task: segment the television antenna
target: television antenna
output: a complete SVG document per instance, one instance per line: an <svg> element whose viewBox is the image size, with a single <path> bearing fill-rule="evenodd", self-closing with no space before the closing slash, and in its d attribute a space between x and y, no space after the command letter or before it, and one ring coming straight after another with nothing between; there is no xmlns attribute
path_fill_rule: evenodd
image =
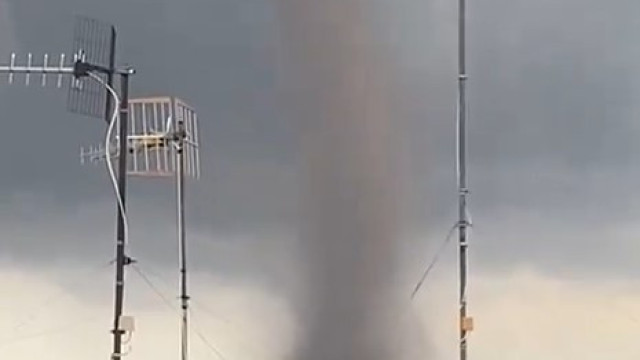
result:
<svg viewBox="0 0 640 360"><path fill-rule="evenodd" d="M97 163L110 157L120 156L124 153L132 159L126 173L131 176L150 178L175 178L176 189L177 232L179 248L181 327L181 360L188 360L188 324L189 298L187 286L187 258L185 212L185 177L200 179L199 141L197 115L194 109L178 98L172 97L148 97L129 100L129 112L131 116L125 148L117 146L123 142L118 141L113 151L100 145L80 149L81 163Z"/></svg>
<svg viewBox="0 0 640 360"><path fill-rule="evenodd" d="M69 111L94 117L103 117L109 124L116 119L115 104L112 104L111 95L108 90L116 94L113 88L113 77L120 74L119 134L122 147L126 147L128 112L129 77L135 73L134 69L127 66L115 68L116 31L114 26L86 17L76 17L73 41L73 60L70 64L64 53L60 55L58 61L51 66L48 54L44 54L42 63L37 65L33 64L33 56L30 52L26 58L26 64L18 65L16 53L12 53L9 64L0 65L0 74L8 74L9 83L13 83L15 75L24 75L25 83L28 87L32 75L41 75L41 86L47 86L47 75L57 75L56 87L61 88L63 79L70 78L67 106ZM130 264L132 260L125 255L126 227L126 154L121 154L119 158L118 182L114 186L118 195L116 242L116 273L114 311L113 346L112 359L119 359L124 355L121 350L123 341L122 336L127 333L130 337L133 328L133 318L122 315L124 295L124 266ZM114 115L112 120L110 114L114 106ZM95 82L86 80L91 77Z"/></svg>

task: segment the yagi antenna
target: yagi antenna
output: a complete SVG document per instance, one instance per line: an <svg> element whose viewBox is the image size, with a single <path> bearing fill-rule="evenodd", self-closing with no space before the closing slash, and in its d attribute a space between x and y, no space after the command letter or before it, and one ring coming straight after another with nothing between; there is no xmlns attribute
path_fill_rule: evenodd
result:
<svg viewBox="0 0 640 360"><path fill-rule="evenodd" d="M89 148L81 148L80 155L80 160L81 164L90 163L96 163L102 161L107 157L106 150L103 143L98 145L87 147ZM119 152L118 148L114 146L113 148L110 148L110 158L113 159L117 158L119 156Z"/></svg>
<svg viewBox="0 0 640 360"><path fill-rule="evenodd" d="M32 53L28 53L25 65L16 65L17 59L17 55L12 52L9 65L0 65L0 73L8 74L8 81L11 85L14 83L14 76L17 74L25 74L25 85L29 87L31 74L38 74L41 78L41 85L42 87L46 86L47 75L57 75L57 87L60 88L62 84L63 75L74 75L75 71L74 64L65 64L65 54L60 54L58 64L53 66L49 64L49 54L44 54L42 63L37 65L33 63L33 57Z"/></svg>
<svg viewBox="0 0 640 360"><path fill-rule="evenodd" d="M40 76L40 86L46 87L48 74L57 76L56 87L61 89L64 78L69 78L69 91L67 103L68 110L75 113L96 117L104 117L108 120L106 115L111 107L111 99L102 85L95 81L88 81L87 76L90 72L104 80L109 86L113 86L113 78L114 74L126 72L130 69L115 69L115 45L116 35L114 26L93 19L77 16L74 31L72 57L72 61L68 63L67 56L63 53L59 55L58 60L52 63L49 54L45 54L41 57L37 57L40 61L36 60L32 53L28 53L25 58L20 58L12 52L9 64L5 65L0 64L0 74L8 74L8 83L13 84L17 75L24 75L24 85L30 86L32 74Z"/></svg>

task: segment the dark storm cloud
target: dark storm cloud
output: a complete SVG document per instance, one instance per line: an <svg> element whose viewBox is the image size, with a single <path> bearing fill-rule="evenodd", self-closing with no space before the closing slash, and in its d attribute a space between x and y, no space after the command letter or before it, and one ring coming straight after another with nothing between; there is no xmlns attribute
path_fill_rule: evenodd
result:
<svg viewBox="0 0 640 360"><path fill-rule="evenodd" d="M293 134L276 106L272 21L268 2L170 2L124 1L107 2L66 0L57 2L41 1L12 1L3 3L3 14L14 21L2 23L15 35L14 44L2 43L2 54L7 62L11 51L55 54L70 51L74 13L116 23L119 36L119 63L133 63L138 71L132 82L132 96L165 94L179 96L198 109L200 122L203 179L188 182L190 258L195 269L206 268L228 276L250 276L252 281L278 289L291 285L290 261L282 260L293 252L291 230L281 230L283 222L290 225L295 214L296 174L291 165ZM102 263L113 255L115 204L103 165L81 167L77 158L79 146L102 141L105 127L102 121L70 114L65 110L66 90L2 84L0 104L5 115L5 140L0 143L0 161L6 170L0 179L3 222L2 258L20 266L68 266L79 263ZM152 262L173 267L175 263L174 188L171 182L134 179L129 182L132 255L144 263Z"/></svg>
<svg viewBox="0 0 640 360"><path fill-rule="evenodd" d="M265 222L276 213L285 216L293 202L286 189L295 189L295 180L290 169L292 134L275 106L275 75L272 50L272 23L268 3L256 1L248 2L168 2L128 1L104 2L62 1L54 3L43 1L19 2L9 2L10 17L17 19L14 30L20 47L37 53L70 51L73 13L84 14L117 24L119 34L119 61L136 65L138 73L133 80L133 94L141 96L160 94L177 95L195 106L200 115L202 139L203 181L194 185L203 195L193 198L199 208L215 211L207 221L227 228L239 220ZM8 125L13 133L29 135L31 143L27 149L22 138L15 135L2 144L3 163L11 166L13 170L0 180L12 189L56 193L61 203L82 201L88 197L111 195L95 185L105 183L103 168L81 168L76 160L79 146L101 141L104 127L99 120L80 117L68 113L64 110L66 90L15 87L3 101L3 108L17 120ZM163 190L158 186L148 191L139 186L135 195L157 196ZM15 148L24 148L17 158L13 157ZM283 209L275 212L264 211L272 208ZM28 101L37 106L25 106Z"/></svg>
<svg viewBox="0 0 640 360"><path fill-rule="evenodd" d="M640 173L636 164L640 153L635 138L639 130L636 124L637 64L640 52L635 50L633 36L639 26L632 16L639 6L634 2L551 1L493 1L469 4L470 113L469 118L471 209L475 222L474 263L491 268L504 269L523 262L554 272L608 271L629 273L632 269L633 234L614 230L634 222L640 212L632 190ZM407 30L396 37L407 74L404 116L412 127L409 144L412 179L413 222L419 233L443 233L455 218L454 138L455 126L455 2L436 1L421 5L412 0L406 9L393 11L397 19L422 19L427 31L419 32L418 20L399 28ZM425 248L425 242L411 249Z"/></svg>
<svg viewBox="0 0 640 360"><path fill-rule="evenodd" d="M557 268L590 264L604 248L612 260L625 254L629 236L608 238L606 243L593 238L577 257L576 243L583 243L589 228L604 228L633 221L640 211L633 189L639 175L635 96L638 92L635 67L640 57L633 36L640 26L633 16L640 6L631 1L492 1L470 4L469 19L471 204L479 238L475 250L482 264L510 264L527 261ZM120 34L120 60L135 64L139 71L133 82L135 95L168 93L183 97L197 108L203 123L203 179L195 186L198 192L191 204L197 209L191 217L209 232L233 233L248 228L291 226L296 212L295 119L279 99L280 46L271 2L135 1L6 1L2 10L10 12L17 47L22 51L49 52L69 51L72 15L78 12L116 23ZM404 0L379 4L379 39L397 51L396 63L402 68L395 119L410 126L403 145L410 170L405 192L411 205L407 216L417 234L441 232L454 218L455 16L455 2ZM5 190L0 195L5 204L17 190L51 198L58 212L94 198L111 196L103 168L81 168L75 161L79 145L100 141L104 127L97 121L68 114L64 109L65 91L2 85L3 137L0 147L0 157L4 170L0 182ZM140 201L169 196L165 184L144 190L139 182L131 187ZM523 234L546 233L534 241L523 241ZM551 248L559 260L549 261L546 255ZM561 220L548 224L540 214ZM504 231L505 220L512 223L511 231ZM425 243L415 243L415 249L425 249ZM611 261L599 267L618 267ZM32 211L51 212L42 206ZM9 52L3 44L2 56Z"/></svg>
<svg viewBox="0 0 640 360"><path fill-rule="evenodd" d="M575 265L584 270L604 269L630 271L630 234L617 233L614 229L633 222L640 213L638 203L629 191L640 175L636 164L640 158L640 148L635 140L638 128L634 120L638 52L632 49L632 33L638 30L638 23L628 15L637 10L638 4L623 1L606 3L577 1L559 3L548 1L532 3L518 1L498 3L501 13L478 7L472 21L479 30L472 36L474 56L472 85L473 105L472 152L477 221L494 231L484 239L486 245L477 247L488 260L529 261L565 271Z"/></svg>

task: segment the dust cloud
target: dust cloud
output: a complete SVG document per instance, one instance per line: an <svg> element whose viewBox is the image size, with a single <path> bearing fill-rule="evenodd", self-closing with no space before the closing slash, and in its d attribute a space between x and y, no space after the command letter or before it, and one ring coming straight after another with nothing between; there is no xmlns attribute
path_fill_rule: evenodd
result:
<svg viewBox="0 0 640 360"><path fill-rule="evenodd" d="M302 330L294 360L380 360L419 358L408 354L416 351L399 339L407 323L401 320L406 315L400 299L408 297L393 286L399 225L400 173L398 169L398 129L392 115L393 71L389 55L376 39L370 20L372 16L371 2L352 0L279 0L279 20L281 27L284 86L289 90L286 97L300 126L302 177L302 238L307 278L306 292L298 307ZM423 348L419 353L422 360L427 356Z"/></svg>

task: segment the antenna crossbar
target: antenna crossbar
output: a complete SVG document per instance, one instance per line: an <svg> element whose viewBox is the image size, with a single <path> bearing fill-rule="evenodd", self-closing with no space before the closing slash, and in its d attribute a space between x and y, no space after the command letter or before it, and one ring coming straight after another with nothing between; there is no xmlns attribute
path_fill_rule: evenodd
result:
<svg viewBox="0 0 640 360"><path fill-rule="evenodd" d="M62 75L74 75L76 72L76 66L65 64L65 54L60 54L59 61L56 65L49 65L49 54L44 54L42 65L34 65L32 62L33 57L31 53L28 54L26 65L16 65L16 54L12 52L10 63L7 65L0 65L0 73L7 74L9 75L8 80L10 84L13 83L15 73L16 74L25 74L25 84L29 86L30 74L37 74L41 75L41 85L46 86L46 76L50 74L53 75L58 75L57 82L57 86L59 89L62 85Z"/></svg>
<svg viewBox="0 0 640 360"><path fill-rule="evenodd" d="M59 67L37 66L12 66L0 65L0 73L19 74L74 74L74 67Z"/></svg>
<svg viewBox="0 0 640 360"><path fill-rule="evenodd" d="M9 74L9 83L13 83L14 75L19 74L25 74L25 84L29 86L30 74L42 75L41 82L42 86L46 86L46 75L58 75L57 87L62 87L62 75L72 75L76 80L83 77L88 76L89 73L94 72L102 74L132 74L133 72L131 68L110 69L100 65L90 63L86 61L86 57L82 51L74 54L73 60L73 64L65 64L66 55L61 53L58 64L52 65L49 62L49 55L44 53L42 63L37 65L32 62L33 57L32 53L28 53L26 65L16 65L16 54L12 52L10 64L0 64L0 74Z"/></svg>

